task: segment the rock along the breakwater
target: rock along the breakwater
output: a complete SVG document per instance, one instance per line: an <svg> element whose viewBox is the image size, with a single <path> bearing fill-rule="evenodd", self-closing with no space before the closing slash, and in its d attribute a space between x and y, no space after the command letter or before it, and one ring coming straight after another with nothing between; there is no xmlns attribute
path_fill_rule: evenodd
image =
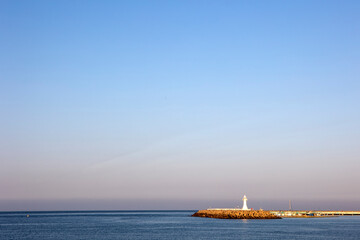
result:
<svg viewBox="0 0 360 240"><path fill-rule="evenodd" d="M270 211L258 210L213 210L207 209L209 210L199 210L191 216L198 217L216 218L223 219L280 219L282 218L273 214Z"/></svg>

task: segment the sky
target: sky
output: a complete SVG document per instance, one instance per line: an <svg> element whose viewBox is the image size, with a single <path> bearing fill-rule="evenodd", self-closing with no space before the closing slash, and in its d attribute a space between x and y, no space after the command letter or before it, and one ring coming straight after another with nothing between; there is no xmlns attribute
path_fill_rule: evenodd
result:
<svg viewBox="0 0 360 240"><path fill-rule="evenodd" d="M201 209L211 207L232 207L240 205L242 196L247 195L249 208L287 209L289 199L297 209L360 209L360 47L360 1L139 1L4 1L0 2L0 211L22 210Z"/></svg>

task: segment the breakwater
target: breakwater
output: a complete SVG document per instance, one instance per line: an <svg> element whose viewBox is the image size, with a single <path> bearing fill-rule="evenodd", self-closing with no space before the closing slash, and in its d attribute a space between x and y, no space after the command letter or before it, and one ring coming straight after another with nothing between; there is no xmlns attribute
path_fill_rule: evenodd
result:
<svg viewBox="0 0 360 240"><path fill-rule="evenodd" d="M273 214L269 211L259 210L212 210L209 209L205 210L199 210L191 216L198 217L214 218L225 219L281 219L281 217Z"/></svg>

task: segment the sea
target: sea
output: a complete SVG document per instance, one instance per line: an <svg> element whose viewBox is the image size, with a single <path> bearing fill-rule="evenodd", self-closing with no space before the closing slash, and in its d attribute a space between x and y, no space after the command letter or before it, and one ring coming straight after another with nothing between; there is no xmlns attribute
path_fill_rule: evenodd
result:
<svg viewBox="0 0 360 240"><path fill-rule="evenodd" d="M77 239L97 239L101 240L120 239L193 239L292 239L360 239L360 216L346 216L323 218L290 218L266 220L254 219L250 220L228 219L218 219L191 217L195 210L193 211L60 211L38 212L0 212L0 240L37 239L64 239L68 240Z"/></svg>

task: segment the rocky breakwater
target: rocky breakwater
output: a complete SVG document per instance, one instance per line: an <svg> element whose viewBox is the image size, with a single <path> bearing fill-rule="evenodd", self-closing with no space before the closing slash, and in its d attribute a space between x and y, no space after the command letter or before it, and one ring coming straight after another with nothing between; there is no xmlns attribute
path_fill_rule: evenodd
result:
<svg viewBox="0 0 360 240"><path fill-rule="evenodd" d="M212 210L208 209L210 210L199 210L191 216L198 217L214 218L225 219L280 219L282 218L273 214L269 211L259 210Z"/></svg>

